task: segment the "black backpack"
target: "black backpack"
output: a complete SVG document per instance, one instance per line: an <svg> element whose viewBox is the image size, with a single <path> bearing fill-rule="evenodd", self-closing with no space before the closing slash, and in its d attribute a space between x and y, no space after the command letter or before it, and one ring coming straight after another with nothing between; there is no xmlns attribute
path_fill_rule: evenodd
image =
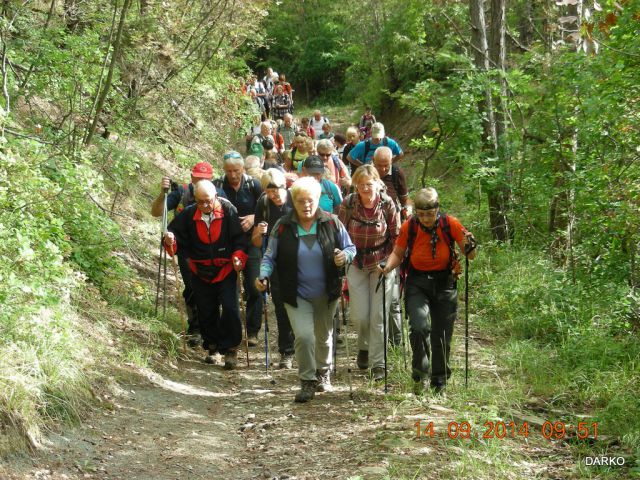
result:
<svg viewBox="0 0 640 480"><path fill-rule="evenodd" d="M363 164L366 159L368 154L371 149L371 143L370 139L366 139L364 149ZM384 146L388 146L388 138L385 136L382 140L382 145Z"/></svg>

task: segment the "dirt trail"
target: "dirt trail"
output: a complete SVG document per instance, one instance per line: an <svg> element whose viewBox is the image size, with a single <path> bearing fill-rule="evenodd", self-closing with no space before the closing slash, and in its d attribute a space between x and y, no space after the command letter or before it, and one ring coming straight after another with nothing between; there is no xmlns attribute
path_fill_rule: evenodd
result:
<svg viewBox="0 0 640 480"><path fill-rule="evenodd" d="M73 479L221 479L430 478L436 473L444 478L460 478L464 443L440 435L433 439L416 438L415 421L430 419L440 433L445 432L447 423L465 416L447 407L447 397L426 396L420 401L410 394L399 394L401 386L391 383L390 391L395 401L386 401L381 386L372 386L360 370L353 374L354 396L349 394L345 345L338 347L338 370L333 392L320 394L308 404L295 404L292 399L298 387L297 370L271 370L274 386L265 374L263 345L251 349L251 367L247 368L243 357L237 370L227 373L220 365L208 365L202 362L203 350L190 351L186 357L175 364L157 365L155 371L134 369L115 396L106 400L113 408L94 411L81 427L49 435L46 450L31 457L15 459L4 471L0 466L0 477L10 479L66 480ZM554 462L551 456L559 453L557 446L511 440L499 443L498 448L508 450L518 474L490 478L516 478L547 477ZM270 318L271 337L270 350L275 351L275 318ZM349 333L352 358L355 334ZM566 478L551 474L550 478Z"/></svg>

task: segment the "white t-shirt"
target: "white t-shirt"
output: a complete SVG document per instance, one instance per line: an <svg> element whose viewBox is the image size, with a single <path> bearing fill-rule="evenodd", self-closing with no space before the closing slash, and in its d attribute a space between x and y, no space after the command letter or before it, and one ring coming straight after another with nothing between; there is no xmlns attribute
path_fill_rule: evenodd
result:
<svg viewBox="0 0 640 480"><path fill-rule="evenodd" d="M322 116L319 121L314 118L313 115L310 119L310 124L313 129L314 129L315 135L315 139L317 140L320 134L322 134L322 127L325 123L329 123L329 121L326 117Z"/></svg>

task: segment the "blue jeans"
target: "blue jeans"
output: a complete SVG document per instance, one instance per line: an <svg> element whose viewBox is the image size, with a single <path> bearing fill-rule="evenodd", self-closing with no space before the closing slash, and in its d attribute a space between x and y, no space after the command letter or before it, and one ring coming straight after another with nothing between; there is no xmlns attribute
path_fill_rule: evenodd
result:
<svg viewBox="0 0 640 480"><path fill-rule="evenodd" d="M407 278L405 298L406 307L409 317L410 333L409 337L413 353L412 365L414 381L430 375L432 386L445 385L451 374L449 363L451 342L454 324L457 316L457 292L456 283L449 274L438 272L422 272L411 270Z"/></svg>

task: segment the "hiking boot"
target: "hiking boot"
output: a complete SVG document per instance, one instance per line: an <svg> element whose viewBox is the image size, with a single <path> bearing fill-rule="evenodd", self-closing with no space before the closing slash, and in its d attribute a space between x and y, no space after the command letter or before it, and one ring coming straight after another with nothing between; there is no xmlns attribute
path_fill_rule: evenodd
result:
<svg viewBox="0 0 640 480"><path fill-rule="evenodd" d="M315 391L318 392L332 392L332 387L330 381L330 368L320 370L316 370L317 385Z"/></svg>
<svg viewBox="0 0 640 480"><path fill-rule="evenodd" d="M203 360L205 364L216 364L216 350L214 347L213 349L209 348L206 355Z"/></svg>
<svg viewBox="0 0 640 480"><path fill-rule="evenodd" d="M385 374L384 367L373 367L371 370L370 374L373 381L377 382L382 381L384 380Z"/></svg>
<svg viewBox="0 0 640 480"><path fill-rule="evenodd" d="M187 343L189 347L194 348L202 344L202 338L200 334L201 333L196 332L195 333L191 333L187 334Z"/></svg>
<svg viewBox="0 0 640 480"><path fill-rule="evenodd" d="M430 385L431 391L432 391L434 395L441 395L445 393L446 389L446 384L433 383Z"/></svg>
<svg viewBox="0 0 640 480"><path fill-rule="evenodd" d="M295 402L300 403L304 403L314 398L315 394L317 380L301 380L301 389L295 396Z"/></svg>
<svg viewBox="0 0 640 480"><path fill-rule="evenodd" d="M359 369L364 370L368 369L368 351L366 350L359 350L358 353L356 362Z"/></svg>
<svg viewBox="0 0 640 480"><path fill-rule="evenodd" d="M280 370L281 369L291 369L293 365L293 359L294 355L292 354L281 354L279 365Z"/></svg>
<svg viewBox="0 0 640 480"><path fill-rule="evenodd" d="M225 363L224 364L224 369L227 370L234 370L237 366L237 354L236 350L230 350L225 354L224 359Z"/></svg>
<svg viewBox="0 0 640 480"><path fill-rule="evenodd" d="M257 346L259 342L256 334L250 334L247 339L247 343L249 347L253 347Z"/></svg>

